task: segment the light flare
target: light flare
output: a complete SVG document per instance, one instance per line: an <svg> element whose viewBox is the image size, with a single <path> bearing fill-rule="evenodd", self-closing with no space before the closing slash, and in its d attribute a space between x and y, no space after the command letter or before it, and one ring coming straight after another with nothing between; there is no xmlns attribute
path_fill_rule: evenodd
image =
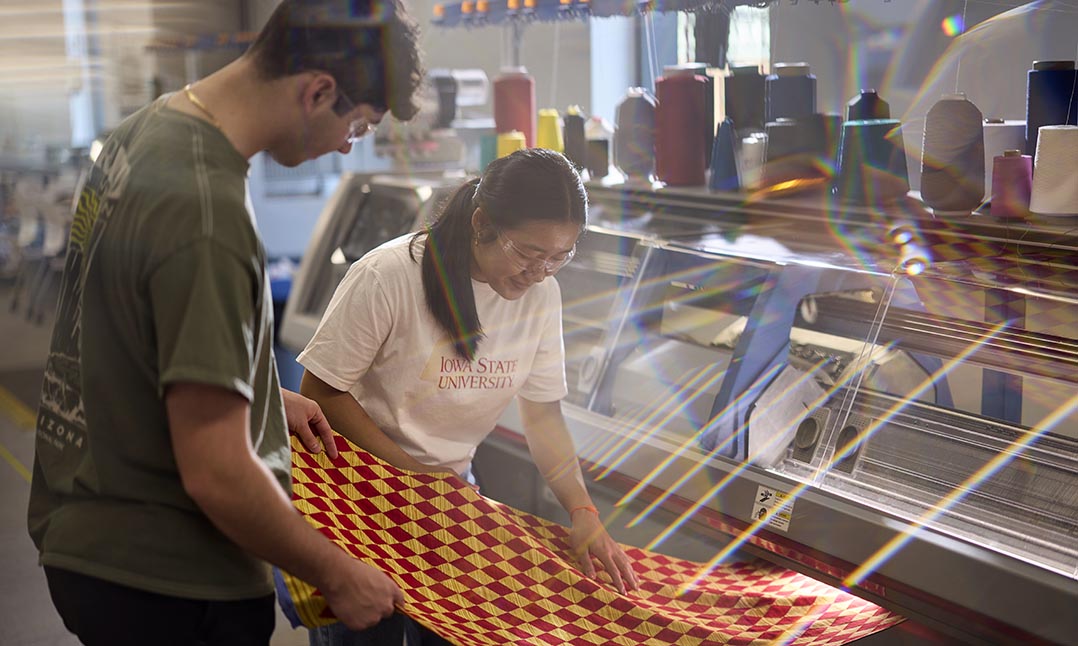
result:
<svg viewBox="0 0 1078 646"><path fill-rule="evenodd" d="M655 549L664 541L688 521L693 515L726 487L731 482L751 465L754 455L749 457L716 483L702 496L679 516L670 526L651 541L645 549ZM702 463L682 476L668 492L652 503L635 518L630 523L636 524L652 511L693 475L705 467ZM817 407L829 399L837 389L845 385L852 376L848 374L845 379L837 383L821 395L809 405L809 410ZM826 365L824 361L819 363L809 372L791 386L796 386L807 378L814 378L812 373ZM743 425L736 435L743 434L746 429ZM769 448L770 443L762 448Z"/></svg>
<svg viewBox="0 0 1078 646"><path fill-rule="evenodd" d="M1037 426L1027 430L1018 438L997 454L934 505L910 523L843 580L843 586L850 587L858 585L878 567L896 553L924 528L945 513L966 495L978 487L982 482L998 472L1011 461L1018 457L1030 444L1053 427L1078 407L1078 393L1076 393Z"/></svg>
<svg viewBox="0 0 1078 646"><path fill-rule="evenodd" d="M964 350L942 364L939 370L928 376L911 392L898 401L884 414L870 424L841 450L837 450L828 462L821 467L817 481L836 464L847 457L888 421L955 368L960 365L983 344L990 342L1009 326L1009 322L1001 322L996 325L977 342L969 344ZM682 586L681 593L694 586L770 521L772 517L787 506L794 504L801 494L812 486L809 482L803 482L792 488L787 494L788 505L771 507L763 517L753 520L750 525L729 543L701 568L697 575ZM906 541L904 541L886 553L878 552L870 568L863 566L855 570L859 575L858 582L862 581L871 571L888 557ZM706 496L699 506L706 504ZM848 580L855 580L852 572Z"/></svg>
<svg viewBox="0 0 1078 646"><path fill-rule="evenodd" d="M631 526L637 524L664 502L688 480L706 468L706 461L701 461L694 467L683 473L681 477L658 498L654 500L631 521ZM671 526L652 541L647 549L653 549L681 526L692 514L706 503L698 501L695 505L676 519ZM737 406L753 388L749 388L744 394L732 402L715 416L708 426L709 427L730 415ZM739 430L713 449L709 455L713 455L723 452L742 432ZM775 373L781 368L781 364L776 364L761 376L757 383L768 382ZM646 485L655 474L654 470L643 483ZM710 492L703 497L704 502L714 494ZM739 472L748 464L743 462L738 468ZM713 487L711 491L716 493L720 490ZM629 499L627 495L622 500L627 503ZM707 426L701 433L707 433ZM724 483L729 480L724 479Z"/></svg>
<svg viewBox="0 0 1078 646"><path fill-rule="evenodd" d="M706 392L706 388L721 380L726 371L722 371L712 374L712 366L704 366L681 388L674 391L648 415L638 423L634 424L634 428L643 429L643 436L631 433L625 435L612 447L604 455L600 456L600 461L606 465L595 478L599 480L604 479L635 452L634 447L622 452L618 458L609 458L630 443L636 444L661 431L669 421L677 416L690 404ZM684 398L680 396L686 392L692 392L690 396ZM658 416L665 410L669 411L660 418ZM703 382L701 387L696 388L697 384Z"/></svg>
<svg viewBox="0 0 1078 646"><path fill-rule="evenodd" d="M965 22L962 15L957 13L943 19L941 22L941 31L947 36L952 38L962 34L965 30Z"/></svg>

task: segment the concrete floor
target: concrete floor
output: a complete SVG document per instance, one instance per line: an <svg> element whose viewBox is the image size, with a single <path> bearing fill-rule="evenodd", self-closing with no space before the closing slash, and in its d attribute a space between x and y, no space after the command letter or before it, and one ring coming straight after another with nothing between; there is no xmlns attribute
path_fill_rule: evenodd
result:
<svg viewBox="0 0 1078 646"><path fill-rule="evenodd" d="M25 520L29 491L30 471L33 461L33 427L42 374L52 327L52 309L47 307L45 319L40 326L27 321L22 310L12 313L10 307L12 290L10 282L0 282L0 548L0 646L66 646L79 644L75 637L66 631L50 600L43 572L37 564L37 553L27 533ZM277 627L270 646L305 646L308 642L305 629L293 630L278 609ZM56 296L49 295L46 302L53 303Z"/></svg>

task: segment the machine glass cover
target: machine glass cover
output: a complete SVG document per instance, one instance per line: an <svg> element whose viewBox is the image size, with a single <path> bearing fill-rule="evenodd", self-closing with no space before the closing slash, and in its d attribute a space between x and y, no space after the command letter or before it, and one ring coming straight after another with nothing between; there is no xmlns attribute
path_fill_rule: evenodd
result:
<svg viewBox="0 0 1078 646"><path fill-rule="evenodd" d="M713 417L716 398L740 335L767 277L767 271L756 264L654 248L632 294L631 311L624 324L617 328L605 370L592 402L592 409L638 429L641 434L659 433L691 439L706 429Z"/></svg>
<svg viewBox="0 0 1078 646"><path fill-rule="evenodd" d="M372 184L366 192L357 190L339 202L338 211L333 220L338 225L331 253L319 262L316 278L309 283L311 289L306 296L304 313L320 317L328 305L333 293L351 265L368 251L411 230L420 210L421 203L413 188Z"/></svg>
<svg viewBox="0 0 1078 646"><path fill-rule="evenodd" d="M1034 292L1019 294L921 276L915 280L895 279L902 287L871 291L859 297L828 295L811 299L811 309L802 304L791 343L790 364L804 366L820 353L836 353L832 371L820 371L827 395L799 425L777 470L899 516L1071 576L1078 575L1078 383L1078 332L1070 323L1078 317L1078 303ZM860 343L865 323L871 322L870 340L852 365L835 351L847 341ZM807 333L816 341L812 345L798 343Z"/></svg>
<svg viewBox="0 0 1078 646"><path fill-rule="evenodd" d="M635 238L592 229L579 239L575 258L555 275L562 293L563 313L563 332L566 356L566 373L569 391L567 402L585 407L597 382L605 357L605 339L614 332L623 315L627 297L625 291L634 281L646 251Z"/></svg>

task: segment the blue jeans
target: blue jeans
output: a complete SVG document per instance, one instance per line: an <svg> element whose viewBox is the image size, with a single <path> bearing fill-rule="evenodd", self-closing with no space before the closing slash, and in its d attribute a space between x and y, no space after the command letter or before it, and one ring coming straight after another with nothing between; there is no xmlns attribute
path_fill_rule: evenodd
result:
<svg viewBox="0 0 1078 646"><path fill-rule="evenodd" d="M362 631L352 631L340 623L309 629L309 646L451 646L450 643L405 615L397 613L373 627Z"/></svg>

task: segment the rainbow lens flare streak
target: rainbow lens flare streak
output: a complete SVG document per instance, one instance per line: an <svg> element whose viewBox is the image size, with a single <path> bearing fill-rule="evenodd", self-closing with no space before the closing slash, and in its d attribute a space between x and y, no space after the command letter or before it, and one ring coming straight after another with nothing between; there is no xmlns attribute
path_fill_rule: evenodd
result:
<svg viewBox="0 0 1078 646"><path fill-rule="evenodd" d="M680 446L677 451L672 453L643 478L638 485L625 494L615 505L620 507L630 502L671 464L697 444L697 437L689 439ZM664 502L687 481L706 467L706 461L701 461L694 467L688 470L662 495L652 502L628 523L629 527L635 526L645 519L653 510ZM653 540L648 549L660 543L683 523L680 517L673 525ZM719 420L725 418L740 400L740 397L713 418ZM774 374L778 372L780 366L776 365L767 371L762 377L760 381L769 381ZM738 434L734 434L720 445L715 448L713 452L719 452L729 445Z"/></svg>
<svg viewBox="0 0 1078 646"><path fill-rule="evenodd" d="M647 438L656 433L671 419L687 407L708 388L721 381L725 373L721 371L708 377L711 370L705 367L663 400L659 400L647 415L626 420L629 425L647 430L642 431ZM613 455L629 443L638 443L642 437L630 434L619 438L608 437L580 452L596 464L604 464ZM647 309L641 313L653 312L667 305L677 305L714 294L728 293L741 285L741 277L732 277L722 284L712 285L706 290L696 291ZM646 287L680 282L684 279L691 279L702 273L699 267L651 279ZM622 454L616 463L603 469L596 479L603 479L633 453L629 450ZM751 296L753 291L761 289L758 284L746 289L741 289L738 293L744 298ZM692 397L680 398L684 392L694 389L697 384L701 384ZM664 415L658 423L653 422L660 415ZM595 465L591 471L601 468ZM675 401L677 405L671 408Z"/></svg>
<svg viewBox="0 0 1078 646"><path fill-rule="evenodd" d="M645 549L654 550L690 519L693 515L732 481L750 465L756 456L751 455L713 486L708 491L647 545ZM653 502L629 523L629 527L637 524L687 480L704 468L705 464L701 462L678 480L665 495ZM791 390L808 379L812 379L814 373L825 365L826 361L817 364L808 372L790 386ZM832 393L827 391L810 405L810 409L823 403ZM742 425L736 434L715 450L719 451L737 435L743 435L747 429L747 425ZM760 449L765 451L774 443L782 438L778 435ZM654 470L648 477L648 480L658 475ZM776 371L772 370L769 375Z"/></svg>
<svg viewBox="0 0 1078 646"><path fill-rule="evenodd" d="M434 264L447 298L456 328L458 337L463 338L463 322L453 289L449 282L444 258L438 245L431 242L427 246L431 252ZM430 241L430 234L428 233L427 241Z"/></svg>
<svg viewBox="0 0 1078 646"><path fill-rule="evenodd" d="M738 474L744 470L752 460L752 456L731 474L712 487L704 497L682 514L663 532L658 535L646 548L653 549L657 547L685 523L689 518ZM620 508L627 504L677 459L686 453L696 441L695 437L687 440L651 471L640 483L621 498L615 505ZM685 484L688 480L696 475L706 467L706 461L700 461L697 465L683 473L665 492L650 503L627 524L628 527L636 526ZM718 413L700 433L706 434L709 428L727 416L745 396L744 394ZM745 392L755 392L756 386L769 381L782 366L778 363L760 377L754 385ZM849 374L831 388L820 401L812 403L818 405L861 371L856 371ZM713 453L720 452L738 437L744 434L746 430L743 424L734 434L714 449ZM801 383L825 364L821 363L813 367L812 371L801 378L794 385Z"/></svg>
<svg viewBox="0 0 1078 646"><path fill-rule="evenodd" d="M954 14L941 20L941 29L946 36L951 37L955 37L963 33L965 29L964 19L962 14Z"/></svg>
<svg viewBox="0 0 1078 646"><path fill-rule="evenodd" d="M935 505L911 523L903 530L877 551L843 580L843 586L850 587L857 585L913 538L920 530L943 514L951 507L1018 456L1035 440L1053 427L1078 407L1078 392L1036 426L1026 431L1022 435L971 475Z"/></svg>
<svg viewBox="0 0 1078 646"><path fill-rule="evenodd" d="M843 229L845 223L832 212L825 221L832 235L832 239L838 244L843 251L856 260L859 265L860 269L871 272L876 271L878 260L873 255L871 250L872 246L871 242L859 238L854 234ZM869 211L873 219L883 222L887 221L889 215L875 206L869 206Z"/></svg>
<svg viewBox="0 0 1078 646"><path fill-rule="evenodd" d="M645 549L655 549L686 522L702 507L751 464L754 456L750 456L725 477L714 485L695 503L678 517L674 522L647 545ZM631 521L630 526L637 524L678 489L691 477L703 469L705 464L701 463L682 476L665 494L654 501ZM838 389L845 386L859 371L855 371L847 375L811 404L810 408L820 405L833 395ZM725 447L733 438L714 450L718 451ZM825 364L821 363L814 367L813 372ZM737 433L741 434L747 429L743 426ZM765 375L765 379L769 379L769 375ZM810 372L806 377L812 376Z"/></svg>
<svg viewBox="0 0 1078 646"><path fill-rule="evenodd" d="M593 446L581 447L580 454L594 463L590 471L600 470L602 464L630 442L636 444L659 431L665 423L693 402L696 396L679 400L679 395L685 390L693 387L707 376L710 370L705 366L680 389L673 392L665 399L657 401L648 415L628 419L625 424L634 429L643 429L643 437L630 433L624 436L610 435L597 437ZM596 479L603 479L618 465L632 453L631 449L624 452L611 467L602 469ZM705 382L704 387L712 384L723 377L724 372L720 372ZM652 422L666 409L671 409L658 423ZM679 401L679 405L671 407L674 401ZM642 410L648 410L647 406ZM703 390L697 391L702 394Z"/></svg>
<svg viewBox="0 0 1078 646"><path fill-rule="evenodd" d="M719 382L725 374L724 370L712 375L709 379L705 379L711 371L705 365L683 388L673 392L649 415L638 423L634 423L633 427L642 431L645 439L660 431L668 422L706 391L707 387ZM599 463L606 463L609 458L629 443L638 444L640 436L630 433L624 436L599 459ZM632 448L622 452L620 456L610 461L608 465L599 472L595 479L601 480L619 467L633 452ZM669 410L658 422L653 422L662 410ZM687 390L696 394L683 398L678 396ZM695 387L702 381L700 388Z"/></svg>
<svg viewBox="0 0 1078 646"><path fill-rule="evenodd" d="M836 451L824 470L828 471L836 464L846 457L907 405L962 363L983 344L990 342L1007 327L1008 322L1001 322L993 327L984 337L977 342L969 344L964 350L943 364L938 371L924 379L914 390L873 423L869 425L841 451ZM784 509L786 505L774 506L761 518L756 519L732 541L703 566L696 576L682 586L680 593L688 591L707 575L720 563L747 541L776 514ZM858 572L863 571L857 580L861 581L895 552L902 545L897 543L895 547L885 554L882 548L873 560L871 569L858 568ZM791 505L798 497L812 485L802 482L786 494ZM911 535L917 528L911 527L909 531ZM946 509L939 509L940 514ZM849 578L853 578L852 572Z"/></svg>
<svg viewBox="0 0 1078 646"><path fill-rule="evenodd" d="M675 401L683 390L692 388L708 374L706 366L690 379L681 390L673 392L666 398L657 402L652 408L652 412L644 417L638 417L627 419L627 425L633 429L643 429L644 437L630 433L615 440L613 436L609 441L603 442L589 451L589 459L596 463L592 471L600 470L599 464L605 463L610 457L631 442L635 444L657 432L666 421L690 404L693 398L681 400L680 405L675 407L657 423L652 422ZM613 467L601 469L597 479L605 478L614 468ZM618 458L616 464L621 464L627 456L632 454L632 449L626 451Z"/></svg>
<svg viewBox="0 0 1078 646"><path fill-rule="evenodd" d="M826 604L820 604L814 603L797 621L788 628L779 636L770 642L770 646L784 645L790 643L802 634L803 631L810 625L820 618L827 608Z"/></svg>

